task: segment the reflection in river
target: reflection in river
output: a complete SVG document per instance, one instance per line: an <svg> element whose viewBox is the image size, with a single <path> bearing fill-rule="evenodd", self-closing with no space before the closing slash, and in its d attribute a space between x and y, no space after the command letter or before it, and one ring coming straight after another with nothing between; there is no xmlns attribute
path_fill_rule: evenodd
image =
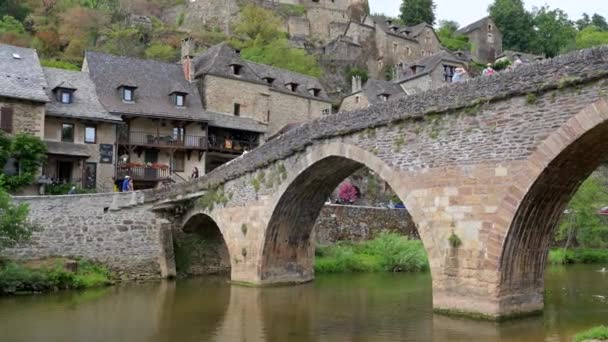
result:
<svg viewBox="0 0 608 342"><path fill-rule="evenodd" d="M570 341L574 333L595 325L608 323L608 274L596 272L597 266L549 267L546 276L545 310L543 315L499 324L447 317L432 314L430 274L377 274L320 276L312 283L293 287L254 288L231 286L222 278L204 278L172 282L133 284L81 292L68 292L48 295L0 298L0 341L249 341L296 342L307 341Z"/></svg>

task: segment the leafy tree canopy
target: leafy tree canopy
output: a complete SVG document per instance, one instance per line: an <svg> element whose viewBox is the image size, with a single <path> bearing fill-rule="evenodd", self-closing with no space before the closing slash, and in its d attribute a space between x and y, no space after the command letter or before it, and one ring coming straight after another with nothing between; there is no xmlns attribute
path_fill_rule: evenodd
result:
<svg viewBox="0 0 608 342"><path fill-rule="evenodd" d="M145 56L149 59L153 59L166 62L176 62L179 58L177 50L171 46L163 44L158 43L154 43L148 47L145 52Z"/></svg>
<svg viewBox="0 0 608 342"><path fill-rule="evenodd" d="M13 159L19 164L19 171L18 175L8 175L0 172L0 183L5 190L10 191L15 191L27 185L33 183L35 176L46 157L47 147L41 139L35 136L26 134L18 134L9 138L4 133L0 133L0 164L4 167L8 159Z"/></svg>
<svg viewBox="0 0 608 342"><path fill-rule="evenodd" d="M488 12L500 30L503 36L503 47L506 50L524 51L530 51L533 35L533 19L532 14L525 10L524 5L522 0L495 0L489 7Z"/></svg>
<svg viewBox="0 0 608 342"><path fill-rule="evenodd" d="M455 21L444 20L440 21L440 26L437 32L442 44L443 45L450 50L454 51L465 50L470 50L471 46L466 36L456 33L457 29L459 28L459 24Z"/></svg>
<svg viewBox="0 0 608 342"><path fill-rule="evenodd" d="M410 26L419 24L423 22L433 25L435 24L435 15L434 11L436 6L433 0L403 0L400 9L400 18L405 24Z"/></svg>
<svg viewBox="0 0 608 342"><path fill-rule="evenodd" d="M19 243L27 241L31 236L33 229L35 228L27 219L29 211L27 204L14 204L9 194L2 188L2 184L0 182L0 251L8 247L11 247Z"/></svg>
<svg viewBox="0 0 608 342"><path fill-rule="evenodd" d="M575 41L575 47L578 49L590 48L590 47L608 44L608 31L603 31L594 26L589 26L577 33Z"/></svg>
<svg viewBox="0 0 608 342"><path fill-rule="evenodd" d="M4 15L0 21L0 34L5 33L10 33L23 34L25 31L24 27L21 22L20 22L13 17L9 15Z"/></svg>
<svg viewBox="0 0 608 342"><path fill-rule="evenodd" d="M533 49L534 53L545 54L549 57L553 57L559 54L560 52L567 43L573 41L577 33L573 23L565 12L559 9L550 9L547 5L535 10L533 14L535 31Z"/></svg>

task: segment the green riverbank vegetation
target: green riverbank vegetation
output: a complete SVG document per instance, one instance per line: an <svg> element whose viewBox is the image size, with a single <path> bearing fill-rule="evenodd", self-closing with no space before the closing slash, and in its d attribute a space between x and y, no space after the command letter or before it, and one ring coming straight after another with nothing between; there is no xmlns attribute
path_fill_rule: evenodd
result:
<svg viewBox="0 0 608 342"><path fill-rule="evenodd" d="M598 341L608 340L608 326L603 325L592 328L588 330L575 335L574 342L580 342L594 340L600 340Z"/></svg>
<svg viewBox="0 0 608 342"><path fill-rule="evenodd" d="M414 240L395 234L382 234L372 240L360 243L341 242L331 246L317 246L315 253L315 273L373 272L408 272L425 271L429 268L427 255L422 242L418 240Z"/></svg>
<svg viewBox="0 0 608 342"><path fill-rule="evenodd" d="M6 295L49 292L62 290L91 288L104 286L112 284L111 275L108 269L98 264L86 260L68 261L65 259L47 259L47 260L19 263L12 261L0 261L0 295Z"/></svg>

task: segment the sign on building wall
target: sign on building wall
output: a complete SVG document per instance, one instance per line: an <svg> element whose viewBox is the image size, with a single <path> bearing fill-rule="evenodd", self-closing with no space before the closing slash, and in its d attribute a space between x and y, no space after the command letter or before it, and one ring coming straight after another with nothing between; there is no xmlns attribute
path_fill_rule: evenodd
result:
<svg viewBox="0 0 608 342"><path fill-rule="evenodd" d="M100 163L110 163L110 165L113 161L113 150L114 146L111 144L100 144Z"/></svg>

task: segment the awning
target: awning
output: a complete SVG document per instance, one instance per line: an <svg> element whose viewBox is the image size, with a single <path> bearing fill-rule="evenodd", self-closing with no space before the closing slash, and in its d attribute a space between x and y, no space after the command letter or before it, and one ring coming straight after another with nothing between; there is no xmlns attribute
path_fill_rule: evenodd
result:
<svg viewBox="0 0 608 342"><path fill-rule="evenodd" d="M90 157L90 153L86 145L82 144L76 144L67 142L51 141L44 141L47 145L47 154L52 155L68 156L72 157L81 158L85 159Z"/></svg>

